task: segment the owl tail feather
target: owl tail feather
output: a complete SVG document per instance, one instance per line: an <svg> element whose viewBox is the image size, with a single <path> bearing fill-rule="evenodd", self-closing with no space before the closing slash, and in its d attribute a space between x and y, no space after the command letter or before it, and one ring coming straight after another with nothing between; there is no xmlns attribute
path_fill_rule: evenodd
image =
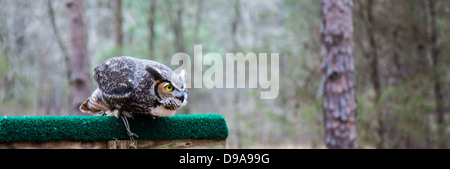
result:
<svg viewBox="0 0 450 169"><path fill-rule="evenodd" d="M101 90L98 89L97 88L87 100L83 102L79 108L82 112L86 113L99 114L99 112L104 111L110 111L110 109L108 105L103 102L103 98Z"/></svg>

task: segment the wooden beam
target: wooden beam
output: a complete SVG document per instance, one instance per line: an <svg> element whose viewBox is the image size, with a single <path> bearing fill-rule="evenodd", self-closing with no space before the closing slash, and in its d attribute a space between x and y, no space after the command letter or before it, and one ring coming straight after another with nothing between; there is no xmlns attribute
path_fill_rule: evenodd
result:
<svg viewBox="0 0 450 169"><path fill-rule="evenodd" d="M40 143L24 142L4 143L0 143L0 149L129 149L129 140L119 140L97 141L90 142L82 141L72 141L66 140L68 141L46 142ZM177 139L173 140L138 140L137 145L138 149L182 149L186 148L191 149L222 149L226 148L226 139Z"/></svg>
<svg viewBox="0 0 450 169"><path fill-rule="evenodd" d="M222 149L226 148L226 140L224 139L179 139L177 140L139 140L137 145L138 149L182 149L186 148L191 149Z"/></svg>
<svg viewBox="0 0 450 169"><path fill-rule="evenodd" d="M92 142L78 141L59 141L55 142L44 142L40 143L26 142L3 143L0 143L0 149L105 149L107 148L106 143L108 141L96 141Z"/></svg>

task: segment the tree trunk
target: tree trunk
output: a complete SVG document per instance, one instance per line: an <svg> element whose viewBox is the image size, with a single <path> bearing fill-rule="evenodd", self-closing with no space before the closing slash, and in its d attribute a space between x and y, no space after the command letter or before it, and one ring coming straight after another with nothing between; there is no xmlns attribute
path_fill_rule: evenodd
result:
<svg viewBox="0 0 450 169"><path fill-rule="evenodd" d="M383 119L384 117L381 106L379 102L381 95L381 86L378 73L379 72L378 67L378 59L377 46L374 35L375 35L373 29L375 25L374 23L373 14L373 0L368 0L367 3L367 22L368 20L367 33L369 38L370 50L370 55L372 56L369 56L371 71L371 75L372 85L374 89L375 93L374 106L375 104L375 110L377 114L377 118L378 128L377 132L380 139L378 143L377 144L377 148L382 148L384 144L384 123Z"/></svg>
<svg viewBox="0 0 450 169"><path fill-rule="evenodd" d="M196 13L195 18L194 33L193 38L194 45L199 43L198 38L199 27L202 19L203 7L204 0L198 0L197 3L197 9Z"/></svg>
<svg viewBox="0 0 450 169"><path fill-rule="evenodd" d="M150 33L149 37L149 41L150 59L156 58L155 57L154 47L155 39L154 24L155 18L156 4L156 0L151 0L150 4L149 19L149 29Z"/></svg>
<svg viewBox="0 0 450 169"><path fill-rule="evenodd" d="M239 45L237 41L237 31L238 25L241 19L241 13L240 4L240 0L235 0L234 5L234 9L235 17L232 22L232 31L231 29L232 38L231 36L232 42L232 46L233 50L237 51L238 49L238 45Z"/></svg>
<svg viewBox="0 0 450 169"><path fill-rule="evenodd" d="M323 58L322 62L323 94L323 110L325 129L325 140L328 148L357 148L356 135L356 103L354 95L354 61L352 52L353 44L352 0L322 0L321 5L322 26L321 29L321 53Z"/></svg>
<svg viewBox="0 0 450 169"><path fill-rule="evenodd" d="M184 46L184 40L182 19L183 13L183 5L181 0L179 3L175 5L176 7L176 23L175 21L174 26L175 40L176 52L186 52Z"/></svg>
<svg viewBox="0 0 450 169"><path fill-rule="evenodd" d="M83 115L79 108L83 101L89 97L92 90L92 83L90 75L90 68L89 59L87 51L87 34L83 19L83 9L82 4L80 0L66 0L66 6L68 14L69 23L70 39L70 58L71 78L70 80L73 99L72 104L73 115Z"/></svg>
<svg viewBox="0 0 450 169"><path fill-rule="evenodd" d="M122 1L120 0L111 0L111 8L113 11L113 25L114 39L116 47L119 48L120 52L120 55L122 55L123 41L122 21Z"/></svg>
<svg viewBox="0 0 450 169"><path fill-rule="evenodd" d="M435 99L435 103L436 105L435 110L437 119L438 131L438 148L445 148L445 143L446 141L444 136L445 134L445 127L444 108L444 104L443 100L444 98L442 90L442 78L440 72L440 68L439 64L440 60L440 49L438 45L438 33L436 19L436 9L435 0L429 0L428 2L430 14L430 25L431 29L430 38L431 52L433 72L434 91Z"/></svg>
<svg viewBox="0 0 450 169"><path fill-rule="evenodd" d="M241 20L241 0L235 0L234 3L234 12L235 12L232 24L231 38L233 43L232 50L230 51L236 51L240 48L238 43L237 42L237 38L238 34L237 30ZM234 117L235 119L234 121L236 142L237 148L243 148L242 140L242 128L241 121L236 119L240 119L239 113L235 113ZM244 105L242 105L243 100L242 99L243 92L235 87L233 94L233 103L234 107L233 112L239 112L243 110L239 108Z"/></svg>
<svg viewBox="0 0 450 169"><path fill-rule="evenodd" d="M53 31L54 34L57 40L58 45L63 55L63 57L62 59L64 63L66 71L66 77L68 81L70 82L71 76L70 62L70 58L67 48L64 44L62 39L59 33L56 25L56 21L52 3L52 0L47 0L48 13ZM72 95L70 94L68 94L67 101L68 105L72 104ZM71 84L69 83L69 88L71 88ZM68 111L71 111L71 109L68 109ZM59 115L61 114L56 114Z"/></svg>
<svg viewBox="0 0 450 169"><path fill-rule="evenodd" d="M63 59L67 67L66 74L68 79L70 80L71 72L70 68L68 68L70 64L70 57L68 53L67 48L64 44L62 39L59 34L56 24L54 11L52 5L52 0L47 0L48 13L50 18L51 24L53 31L54 34L57 40L58 45L62 53L64 58Z"/></svg>

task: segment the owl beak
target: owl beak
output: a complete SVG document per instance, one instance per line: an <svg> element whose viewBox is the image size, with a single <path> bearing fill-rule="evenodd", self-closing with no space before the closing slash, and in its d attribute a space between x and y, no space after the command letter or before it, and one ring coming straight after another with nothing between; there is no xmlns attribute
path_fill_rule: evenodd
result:
<svg viewBox="0 0 450 169"><path fill-rule="evenodd" d="M187 96L188 98L187 92L181 92L183 93L179 96L175 98L179 99L182 103L184 106L187 102Z"/></svg>
<svg viewBox="0 0 450 169"><path fill-rule="evenodd" d="M178 99L183 102L184 102L184 95L177 97L176 98Z"/></svg>

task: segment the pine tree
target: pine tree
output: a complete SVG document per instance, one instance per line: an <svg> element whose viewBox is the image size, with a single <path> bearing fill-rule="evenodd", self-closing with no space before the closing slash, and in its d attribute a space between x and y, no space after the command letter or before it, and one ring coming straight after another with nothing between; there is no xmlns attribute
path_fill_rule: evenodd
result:
<svg viewBox="0 0 450 169"><path fill-rule="evenodd" d="M356 103L354 95L355 78L354 73L353 44L352 0L322 0L321 5L321 15L322 19L321 36L322 73L323 83L323 107L325 130L325 140L328 148L357 148L356 135Z"/></svg>

